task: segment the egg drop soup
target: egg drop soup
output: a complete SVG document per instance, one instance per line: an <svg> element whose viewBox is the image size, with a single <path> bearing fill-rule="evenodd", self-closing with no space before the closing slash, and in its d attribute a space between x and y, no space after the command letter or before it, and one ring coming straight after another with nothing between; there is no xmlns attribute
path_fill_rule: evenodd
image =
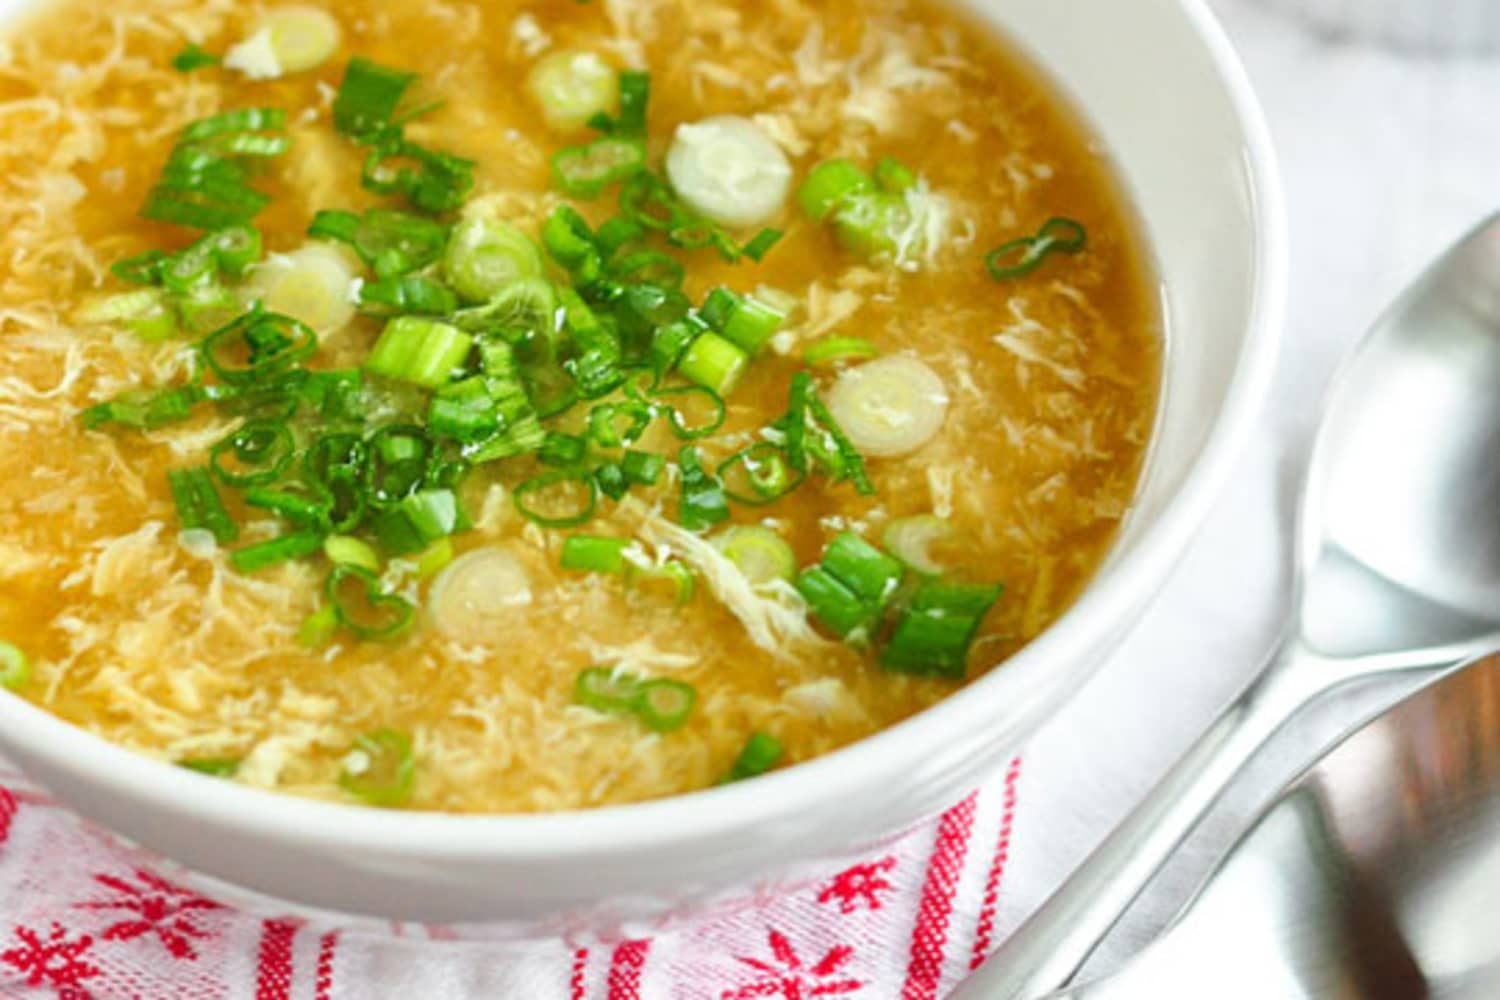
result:
<svg viewBox="0 0 1500 1000"><path fill-rule="evenodd" d="M900 0L343 0L280 7L222 0L53 0L8 27L0 70L0 683L50 713L137 753L258 788L375 806L486 813L569 810L686 793L806 761L894 725L1003 663L1068 609L1102 561L1133 498L1155 414L1164 336L1145 253L1108 158L1050 83L990 31L942 4Z"/></svg>

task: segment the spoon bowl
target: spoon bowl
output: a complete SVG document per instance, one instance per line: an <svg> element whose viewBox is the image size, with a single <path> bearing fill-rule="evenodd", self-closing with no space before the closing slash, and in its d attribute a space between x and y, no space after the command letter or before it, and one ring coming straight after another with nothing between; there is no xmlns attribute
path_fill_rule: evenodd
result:
<svg viewBox="0 0 1500 1000"><path fill-rule="evenodd" d="M1493 932L1492 903L1500 883L1500 662L1486 659L1418 692L1356 731L1287 788L1227 857L1170 929L1119 974L1057 995L1053 1000L1119 1000L1198 995L1210 981L1216 1000L1310 1000L1331 995L1361 1000L1480 1000L1500 995L1500 941Z"/></svg>
<svg viewBox="0 0 1500 1000"><path fill-rule="evenodd" d="M1335 379L1311 459L1296 532L1296 592L1288 628L1256 679L1049 901L954 995L957 1000L1021 1000L1047 995L1064 986L1256 751L1303 707L1354 681L1396 672L1427 671L1439 676L1500 647L1500 278L1500 218L1498 213L1466 236L1410 288L1370 330Z"/></svg>

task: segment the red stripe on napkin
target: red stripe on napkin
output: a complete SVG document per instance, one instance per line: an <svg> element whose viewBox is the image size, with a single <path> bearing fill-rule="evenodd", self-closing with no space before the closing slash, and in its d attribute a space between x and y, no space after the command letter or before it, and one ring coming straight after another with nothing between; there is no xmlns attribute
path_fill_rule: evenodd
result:
<svg viewBox="0 0 1500 1000"><path fill-rule="evenodd" d="M18 807L15 797L6 789L0 786L0 844L4 843L8 838L12 822Z"/></svg>
<svg viewBox="0 0 1500 1000"><path fill-rule="evenodd" d="M622 943L614 951L608 979L608 1000L641 1000L640 988L643 969L651 944L648 939Z"/></svg>
<svg viewBox="0 0 1500 1000"><path fill-rule="evenodd" d="M314 1000L330 1000L333 983L333 965L338 944L338 932L332 932L321 937L317 961Z"/></svg>
<svg viewBox="0 0 1500 1000"><path fill-rule="evenodd" d="M257 977L256 1000L289 1000L292 982L293 945L297 930L296 926L287 921L273 920L264 922L259 951L259 963Z"/></svg>
<svg viewBox="0 0 1500 1000"><path fill-rule="evenodd" d="M970 961L970 970L978 969L989 953L992 942L999 896L1009 857L1017 799L1017 787L1023 759L1018 757L1011 762L1005 777L1002 813L996 850L987 876L985 893Z"/></svg>
<svg viewBox="0 0 1500 1000"><path fill-rule="evenodd" d="M934 1000L941 977L953 904L975 820L977 792L941 816L934 850L928 865L912 939L907 979L901 1000Z"/></svg>

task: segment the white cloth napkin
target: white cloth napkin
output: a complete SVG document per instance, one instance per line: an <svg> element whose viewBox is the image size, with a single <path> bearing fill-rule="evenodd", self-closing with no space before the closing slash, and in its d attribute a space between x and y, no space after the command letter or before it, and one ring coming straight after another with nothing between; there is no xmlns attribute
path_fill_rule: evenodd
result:
<svg viewBox="0 0 1500 1000"><path fill-rule="evenodd" d="M1287 585L1284 533L1323 389L1340 355L1408 279L1462 231L1500 203L1499 62L1429 63L1327 44L1254 0L1218 0L1264 97L1285 162L1294 224L1292 317L1275 397L1237 476L1154 609L1092 684L1035 739L1022 761L946 814L777 895L747 888L741 904L686 927L660 927L631 940L568 940L521 947L447 940L442 929L399 927L383 939L235 913L176 885L164 863L120 847L0 768L0 997L334 1000L484 998L488 1000L741 1000L851 996L864 1000L936 1000L1046 896L1245 681L1275 633ZM1094 968L1107 969L1169 916L1251 808L1322 738L1395 693L1388 687L1331 706L1276 746L1113 938Z"/></svg>

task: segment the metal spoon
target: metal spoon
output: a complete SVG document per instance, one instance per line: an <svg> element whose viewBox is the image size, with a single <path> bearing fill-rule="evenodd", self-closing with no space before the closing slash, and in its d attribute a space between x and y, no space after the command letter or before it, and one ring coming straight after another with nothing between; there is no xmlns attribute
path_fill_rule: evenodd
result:
<svg viewBox="0 0 1500 1000"><path fill-rule="evenodd" d="M1288 788L1226 859L1173 927L1115 976L1058 994L1052 1000L1126 1000L1211 994L1217 1000L1312 1000L1333 996L1377 1000L1488 1000L1500 994L1500 935L1495 934L1494 901L1500 890L1500 664L1487 659L1415 694L1356 732Z"/></svg>
<svg viewBox="0 0 1500 1000"><path fill-rule="evenodd" d="M1292 621L1255 681L1057 892L954 997L960 1000L1028 1000L1064 986L1253 754L1302 708L1354 680L1396 672L1447 671L1500 647L1500 219L1499 213L1466 237L1408 291L1369 333L1338 374L1317 439L1300 511L1296 543L1297 582Z"/></svg>

